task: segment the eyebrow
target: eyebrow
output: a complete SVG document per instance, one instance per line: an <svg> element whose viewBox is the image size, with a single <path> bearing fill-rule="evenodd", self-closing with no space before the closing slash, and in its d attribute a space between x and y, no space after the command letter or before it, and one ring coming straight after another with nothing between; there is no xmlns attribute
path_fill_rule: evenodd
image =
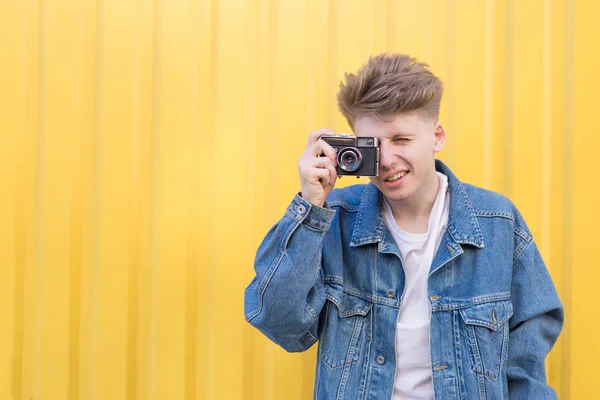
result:
<svg viewBox="0 0 600 400"><path fill-rule="evenodd" d="M410 132L397 132L393 134L391 138L394 139L394 138L403 137L410 137L415 136L415 134Z"/></svg>

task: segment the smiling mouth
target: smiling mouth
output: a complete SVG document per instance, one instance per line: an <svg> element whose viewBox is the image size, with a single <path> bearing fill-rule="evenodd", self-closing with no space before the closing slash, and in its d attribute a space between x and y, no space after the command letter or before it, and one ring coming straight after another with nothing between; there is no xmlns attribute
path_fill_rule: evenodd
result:
<svg viewBox="0 0 600 400"><path fill-rule="evenodd" d="M403 177L407 174L408 174L408 171L402 171L404 172L400 172L392 176L385 179L386 182L392 182L402 178Z"/></svg>

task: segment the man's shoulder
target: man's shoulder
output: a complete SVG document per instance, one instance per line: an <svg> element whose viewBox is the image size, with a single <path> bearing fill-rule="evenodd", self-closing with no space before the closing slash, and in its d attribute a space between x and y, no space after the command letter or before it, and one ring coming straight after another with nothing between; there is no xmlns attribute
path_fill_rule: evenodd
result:
<svg viewBox="0 0 600 400"><path fill-rule="evenodd" d="M364 192L368 188L369 184L358 184L340 188L334 188L327 198L327 204L331 207L341 207L349 211L357 211L362 199Z"/></svg>
<svg viewBox="0 0 600 400"><path fill-rule="evenodd" d="M532 239L531 233L523 217L513 202L506 196L500 193L485 189L472 185L462 183L467 195L466 199L471 203L471 207L475 216L481 221L481 219L499 218L505 221L510 220L516 235L528 242Z"/></svg>
<svg viewBox="0 0 600 400"><path fill-rule="evenodd" d="M518 212L513 202L506 196L500 193L469 184L463 183L463 186L475 214L479 216L502 216L514 219L518 213Z"/></svg>

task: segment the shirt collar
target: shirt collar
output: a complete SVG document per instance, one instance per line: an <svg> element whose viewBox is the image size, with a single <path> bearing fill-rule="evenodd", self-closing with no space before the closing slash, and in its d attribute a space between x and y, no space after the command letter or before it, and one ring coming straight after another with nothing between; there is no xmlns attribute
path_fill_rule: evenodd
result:
<svg viewBox="0 0 600 400"><path fill-rule="evenodd" d="M441 160L435 160L436 171L443 173L448 179L448 189L450 193L450 204L448 224L448 230L453 239L458 243L469 244L482 248L484 247L483 237L473 208L464 186L446 165ZM383 217L380 198L381 193L374 184L370 183L366 187L363 193L350 245L354 247L370 243L381 242L386 229Z"/></svg>

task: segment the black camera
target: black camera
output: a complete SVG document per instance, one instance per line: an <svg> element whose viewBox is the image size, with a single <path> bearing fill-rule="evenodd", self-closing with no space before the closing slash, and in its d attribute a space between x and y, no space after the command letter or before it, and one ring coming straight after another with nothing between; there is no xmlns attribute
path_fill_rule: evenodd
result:
<svg viewBox="0 0 600 400"><path fill-rule="evenodd" d="M337 175L364 176L379 176L379 168L380 150L378 138L374 137L356 137L353 135L343 133L332 136L321 136L321 139L334 148L337 154Z"/></svg>

